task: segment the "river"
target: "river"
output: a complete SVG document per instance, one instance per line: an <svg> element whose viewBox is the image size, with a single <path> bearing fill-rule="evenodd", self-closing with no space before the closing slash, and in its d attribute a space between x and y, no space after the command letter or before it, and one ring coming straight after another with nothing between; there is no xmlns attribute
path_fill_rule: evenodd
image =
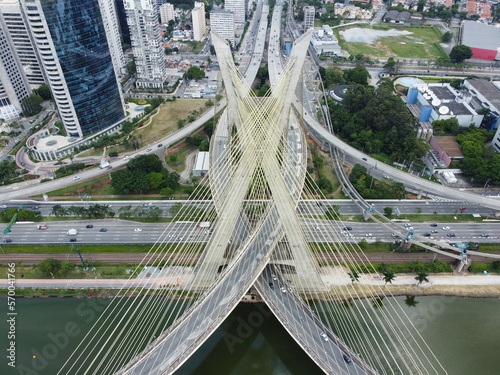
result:
<svg viewBox="0 0 500 375"><path fill-rule="evenodd" d="M320 371L263 305L251 304L240 304L214 334L176 374L211 375L256 375L323 374ZM413 300L397 297L421 334L450 375L495 375L500 373L500 356L497 351L500 346L500 299L473 299L437 296L433 297L417 297ZM16 368L9 367L5 354L0 357L0 374L54 375L94 322L102 309L102 300L63 298L19 298L16 302L17 314L15 324ZM0 299L1 311L4 317L0 322L0 340L3 354L8 351L7 331L9 327L7 320L7 299Z"/></svg>

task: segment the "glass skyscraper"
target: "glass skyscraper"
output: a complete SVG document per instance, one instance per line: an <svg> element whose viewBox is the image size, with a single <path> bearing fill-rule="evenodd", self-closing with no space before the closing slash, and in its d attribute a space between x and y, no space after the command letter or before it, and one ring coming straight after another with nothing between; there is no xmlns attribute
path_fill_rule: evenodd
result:
<svg viewBox="0 0 500 375"><path fill-rule="evenodd" d="M113 64L103 18L108 16L105 9L101 9L99 0L24 0L25 10L48 81L62 121L69 135L82 137L96 133L109 127L125 118L125 113L123 100Z"/></svg>

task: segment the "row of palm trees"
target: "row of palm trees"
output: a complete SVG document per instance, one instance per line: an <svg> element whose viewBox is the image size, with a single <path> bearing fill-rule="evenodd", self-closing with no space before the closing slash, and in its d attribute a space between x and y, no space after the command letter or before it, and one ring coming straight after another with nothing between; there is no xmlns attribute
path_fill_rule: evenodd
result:
<svg viewBox="0 0 500 375"><path fill-rule="evenodd" d="M392 284L392 282L396 277L395 273L386 266L382 265L379 268L385 282L385 286L388 283ZM424 282L429 282L428 278L429 274L427 272L419 270L421 271L416 271L417 276L414 278L418 281L417 285L421 285ZM359 281L360 274L354 269L351 269L351 273L348 273L353 283Z"/></svg>

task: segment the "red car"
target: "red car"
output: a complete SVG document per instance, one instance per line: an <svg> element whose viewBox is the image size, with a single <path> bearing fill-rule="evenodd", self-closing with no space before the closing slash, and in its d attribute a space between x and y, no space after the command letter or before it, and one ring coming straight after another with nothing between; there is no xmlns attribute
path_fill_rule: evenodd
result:
<svg viewBox="0 0 500 375"><path fill-rule="evenodd" d="M463 206L458 209L462 210L466 210L468 208L464 206Z"/></svg>

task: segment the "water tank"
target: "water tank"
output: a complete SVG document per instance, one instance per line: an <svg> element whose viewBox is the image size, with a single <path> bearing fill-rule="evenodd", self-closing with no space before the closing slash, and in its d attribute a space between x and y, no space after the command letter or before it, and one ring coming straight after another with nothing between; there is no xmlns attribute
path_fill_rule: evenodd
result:
<svg viewBox="0 0 500 375"><path fill-rule="evenodd" d="M441 115L445 115L449 113L449 107L445 106L440 106L442 107L439 107L438 111Z"/></svg>
<svg viewBox="0 0 500 375"><path fill-rule="evenodd" d="M440 100L436 98L433 99L431 104L435 107L437 107L441 105L441 100Z"/></svg>

